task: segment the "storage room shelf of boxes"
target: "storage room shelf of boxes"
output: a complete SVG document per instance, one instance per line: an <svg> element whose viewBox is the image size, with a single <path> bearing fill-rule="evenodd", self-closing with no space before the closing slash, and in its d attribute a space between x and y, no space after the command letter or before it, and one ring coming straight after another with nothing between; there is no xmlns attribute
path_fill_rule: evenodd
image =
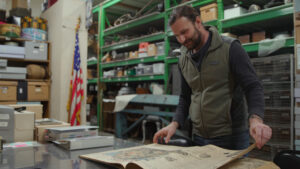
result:
<svg viewBox="0 0 300 169"><path fill-rule="evenodd" d="M7 142L30 141L34 141L34 121L40 119L50 117L50 87L51 77L49 48L50 44L47 40L47 20L40 17L33 17L26 1L14 0L12 1L1 1L0 6L0 106L4 105L12 107L23 113L15 112L13 114L9 114L7 121L5 121L5 115L0 119L2 123L0 124L9 124L7 129L1 129L1 135ZM12 3L12 9L7 10L5 3ZM4 131L9 131L10 138L8 139L3 135ZM1 111L3 114L10 112L1 106Z"/></svg>
<svg viewBox="0 0 300 169"><path fill-rule="evenodd" d="M158 6L150 12L143 15L126 8L122 4L130 5L129 1L124 0L119 3L103 4L104 8L96 7L93 12L96 17L101 18L101 13L105 12L105 22L100 22L98 32L93 38L99 40L99 77L95 74L89 78L98 78L102 82L98 88L102 97L97 103L102 106L97 109L103 129L109 132L114 131L114 126L109 123L116 120L113 112L115 96L126 94L169 94L180 95L180 78L177 64L180 53L180 46L167 23L170 11L181 2L166 0L163 8L161 2L154 5ZM222 35L237 38L248 53L260 79L264 87L265 103L265 122L273 128L273 137L263 149L253 151L251 155L266 159L271 160L277 152L283 149L293 149L297 148L294 121L294 77L295 73L294 66L295 61L294 46L295 39L293 14L295 10L293 1L282 1L278 2L268 1L212 1L184 1L185 4L191 5L201 13L202 22L206 25L214 25ZM115 17L111 13L117 12L120 6L125 9L119 12L122 17ZM129 13L134 17L128 18ZM93 23L98 23L99 19Z"/></svg>
<svg viewBox="0 0 300 169"><path fill-rule="evenodd" d="M88 34L87 53L87 82L86 117L88 125L98 125L102 131L116 133L116 114L114 110L116 97L121 95L138 94L152 94L159 95L168 94L180 96L180 81L181 77L178 68L178 61L181 54L180 49L181 45L177 41L168 23L172 9L183 3L191 6L198 10L203 24L216 27L220 34L238 39L249 56L255 70L264 88L265 113L264 122L272 127L273 135L270 141L260 150L253 150L249 155L264 159L272 160L277 152L284 149L300 149L300 74L300 63L298 58L300 54L300 8L299 1L287 0L264 0L260 1L254 0L245 1L239 0L172 0L156 1L140 0L133 4L131 0L120 0L100 1L104 3L94 4L92 11L92 24L87 30ZM12 10L0 10L0 105L9 105L15 108L26 108L25 113L14 113L15 121L13 141L23 141L34 137L39 141L44 141L42 134L47 125L40 125L43 121L34 126L34 120L51 117L50 107L51 69L50 45L55 42L48 42L48 21L41 17L33 17L27 3L19 0L12 0ZM141 132L139 128L129 133L129 137L141 140ZM140 115L130 115L125 119L131 125L139 119ZM43 1L42 10L46 9L56 2L56 0ZM68 126L71 124L54 121L50 121L52 126ZM26 118L33 123L24 124L17 122L22 118ZM36 127L35 136L26 133L31 133ZM132 110L141 106L130 105ZM169 112L173 112L176 110L170 107ZM150 134L145 138L151 140Z"/></svg>

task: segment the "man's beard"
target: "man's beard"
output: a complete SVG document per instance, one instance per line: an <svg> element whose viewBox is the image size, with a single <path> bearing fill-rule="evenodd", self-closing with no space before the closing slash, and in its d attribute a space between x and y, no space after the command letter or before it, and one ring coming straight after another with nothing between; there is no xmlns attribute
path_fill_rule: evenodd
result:
<svg viewBox="0 0 300 169"><path fill-rule="evenodd" d="M195 31L193 37L189 39L186 40L183 44L188 50L192 50L197 48L201 43L201 34L199 30L195 27L194 28Z"/></svg>

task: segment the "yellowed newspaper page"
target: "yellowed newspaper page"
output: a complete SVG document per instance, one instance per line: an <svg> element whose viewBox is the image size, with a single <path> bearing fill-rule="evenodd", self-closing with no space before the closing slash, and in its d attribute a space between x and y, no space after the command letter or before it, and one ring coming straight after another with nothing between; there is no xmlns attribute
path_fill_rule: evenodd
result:
<svg viewBox="0 0 300 169"><path fill-rule="evenodd" d="M172 146L156 144L151 144L149 145L141 146L130 148L110 151L98 153L89 154L80 156L80 157L96 161L110 163L119 163L125 166L129 163L134 163L142 168L147 169L164 169L168 168L179 169L215 169L220 167L238 157L241 156L241 153L245 153L245 151L239 150L228 150L220 148L216 146L210 145L204 146L184 147Z"/></svg>
<svg viewBox="0 0 300 169"><path fill-rule="evenodd" d="M267 161L251 158L244 158L232 162L221 167L220 169L280 169L279 167L272 162L271 161Z"/></svg>

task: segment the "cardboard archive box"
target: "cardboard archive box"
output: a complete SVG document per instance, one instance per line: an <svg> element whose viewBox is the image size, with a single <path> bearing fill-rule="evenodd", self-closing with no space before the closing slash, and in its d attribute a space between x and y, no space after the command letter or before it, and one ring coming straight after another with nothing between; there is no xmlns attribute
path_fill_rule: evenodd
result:
<svg viewBox="0 0 300 169"><path fill-rule="evenodd" d="M131 51L129 54L129 58L138 58L138 51Z"/></svg>
<svg viewBox="0 0 300 169"><path fill-rule="evenodd" d="M213 4L210 4L200 8L200 14L202 22L205 22L213 20L217 20L218 19L218 15L217 4L215 3L211 3Z"/></svg>
<svg viewBox="0 0 300 169"><path fill-rule="evenodd" d="M249 43L250 41L250 35L246 34L248 35L243 35L238 37L239 41L243 44L245 43Z"/></svg>
<svg viewBox="0 0 300 169"><path fill-rule="evenodd" d="M262 32L253 32L252 35L252 42L258 42L262 40L266 39L266 32L264 31L260 31Z"/></svg>
<svg viewBox="0 0 300 169"><path fill-rule="evenodd" d="M10 104L12 105L8 105L14 108L16 108L25 107L25 111L27 111L34 112L35 114L35 120L44 118L42 117L43 115L43 105L41 104Z"/></svg>
<svg viewBox="0 0 300 169"><path fill-rule="evenodd" d="M26 111L20 112L16 112L15 110L15 121L14 138L14 142L32 141L33 141L34 127L34 112Z"/></svg>
<svg viewBox="0 0 300 169"><path fill-rule="evenodd" d="M157 48L155 44L149 44L148 47L147 55L150 56L156 56L157 54Z"/></svg>
<svg viewBox="0 0 300 169"><path fill-rule="evenodd" d="M17 82L15 81L0 81L0 101L16 101L17 99Z"/></svg>
<svg viewBox="0 0 300 169"><path fill-rule="evenodd" d="M28 7L27 0L12 0L12 8L27 8Z"/></svg>
<svg viewBox="0 0 300 169"><path fill-rule="evenodd" d="M49 100L49 87L47 82L28 82L28 101L45 101Z"/></svg>

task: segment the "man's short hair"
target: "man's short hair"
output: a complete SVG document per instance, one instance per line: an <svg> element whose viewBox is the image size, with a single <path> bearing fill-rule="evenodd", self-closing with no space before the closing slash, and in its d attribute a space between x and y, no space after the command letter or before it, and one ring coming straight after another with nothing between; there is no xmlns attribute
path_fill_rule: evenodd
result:
<svg viewBox="0 0 300 169"><path fill-rule="evenodd" d="M176 22L176 20L182 17L186 17L189 20L194 23L196 21L196 17L199 16L199 12L195 9L192 7L186 5L184 6L180 6L174 9L171 14L169 21L169 25L171 26L172 25Z"/></svg>

